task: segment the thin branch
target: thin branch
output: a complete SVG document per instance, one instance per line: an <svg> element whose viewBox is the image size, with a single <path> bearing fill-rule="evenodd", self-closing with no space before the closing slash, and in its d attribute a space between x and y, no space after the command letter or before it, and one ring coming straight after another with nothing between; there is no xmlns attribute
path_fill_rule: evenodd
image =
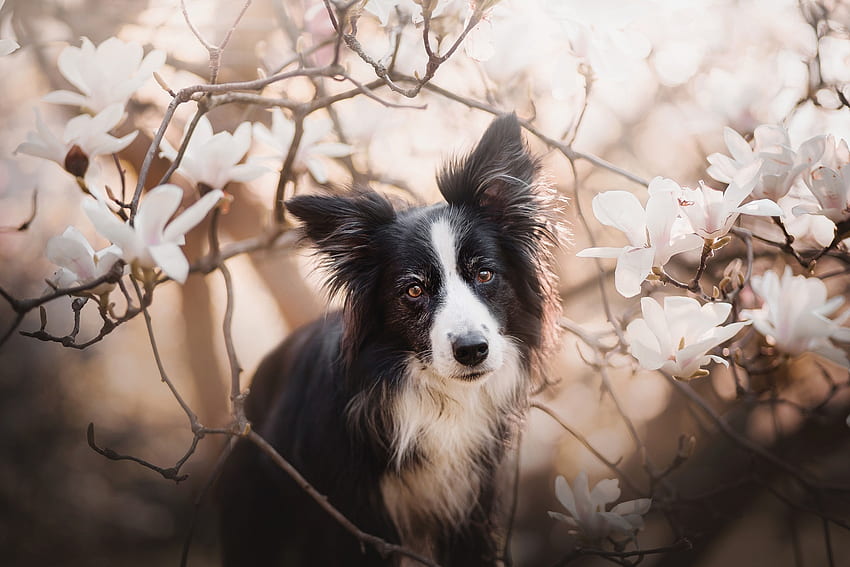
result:
<svg viewBox="0 0 850 567"><path fill-rule="evenodd" d="M439 567L435 562L405 547L390 543L381 538L362 531L328 501L326 496L317 491L277 450L262 437L254 431L250 431L245 437L252 442L271 459L274 463L291 477L312 499L347 531L357 538L361 543L373 546L382 557L386 557L392 554L402 555L429 567Z"/></svg>
<svg viewBox="0 0 850 567"><path fill-rule="evenodd" d="M530 407L541 411L550 417L579 442L599 460L615 473L631 490L637 494L643 494L642 490L638 488L637 484L622 470L618 467L617 463L611 462L594 447L587 438L570 426L559 417L555 411L540 402L531 402Z"/></svg>

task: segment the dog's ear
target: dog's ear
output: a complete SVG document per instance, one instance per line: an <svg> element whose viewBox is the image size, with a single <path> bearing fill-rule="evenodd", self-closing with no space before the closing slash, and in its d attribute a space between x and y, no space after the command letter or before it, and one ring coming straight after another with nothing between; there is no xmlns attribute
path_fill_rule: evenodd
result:
<svg viewBox="0 0 850 567"><path fill-rule="evenodd" d="M390 223L396 217L391 202L374 191L363 191L349 196L319 196L313 195L297 196L285 202L287 210L304 223L303 229L305 237L313 242L323 257L323 263L330 271L327 283L329 289L333 294L347 287L352 292L376 278L376 234L380 228Z"/></svg>
<svg viewBox="0 0 850 567"><path fill-rule="evenodd" d="M473 151L463 158L450 161L438 175L438 187L449 204L477 208L500 225L502 234L509 240L505 245L533 252L541 241L552 237L545 220L547 213L535 182L539 169L539 162L530 153L524 142L519 122L515 113L497 117L490 125Z"/></svg>
<svg viewBox="0 0 850 567"><path fill-rule="evenodd" d="M515 199L532 193L531 188L539 168L537 161L528 151L522 137L520 125L515 113L497 117L487 129L473 151L465 157L448 162L438 175L438 187L449 204L479 206L497 209L506 207Z"/></svg>

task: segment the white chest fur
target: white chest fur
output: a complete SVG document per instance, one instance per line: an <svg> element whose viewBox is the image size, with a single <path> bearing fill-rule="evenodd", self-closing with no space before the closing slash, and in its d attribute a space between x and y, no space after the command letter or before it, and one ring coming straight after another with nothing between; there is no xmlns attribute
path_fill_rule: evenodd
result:
<svg viewBox="0 0 850 567"><path fill-rule="evenodd" d="M413 363L404 387L394 402L393 456L390 471L382 478L381 489L385 504L405 544L427 553L433 535L427 527L436 528L463 525L476 504L485 472L484 468L495 466L492 453L501 440L494 438L498 421L504 419L512 411L525 380L516 348L511 347L501 368L474 384L441 378ZM413 465L401 466L413 450L421 458Z"/></svg>

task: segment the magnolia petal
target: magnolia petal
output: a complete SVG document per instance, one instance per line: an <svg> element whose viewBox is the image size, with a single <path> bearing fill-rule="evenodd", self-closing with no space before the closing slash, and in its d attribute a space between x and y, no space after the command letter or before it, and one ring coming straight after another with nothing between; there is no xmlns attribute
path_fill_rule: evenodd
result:
<svg viewBox="0 0 850 567"><path fill-rule="evenodd" d="M635 528L628 520L617 514L610 512L600 512L599 514L605 521L609 529L609 533L612 532L617 535L629 534L635 530Z"/></svg>
<svg viewBox="0 0 850 567"><path fill-rule="evenodd" d="M590 520L596 511L591 500L588 484L588 480L586 472L580 471L573 483L573 493L575 500L576 518L579 523L582 524Z"/></svg>
<svg viewBox="0 0 850 567"><path fill-rule="evenodd" d="M319 144L311 148L311 153L318 154L332 158L344 157L352 154L354 150L352 146L342 143L331 142Z"/></svg>
<svg viewBox="0 0 850 567"><path fill-rule="evenodd" d="M67 236L69 230L76 228L70 227L63 235L51 237L46 246L46 256L52 263L69 270L76 274L78 279L87 279L93 277L95 270L93 259L93 251L88 243L84 244L77 239Z"/></svg>
<svg viewBox="0 0 850 567"><path fill-rule="evenodd" d="M321 160L315 159L310 159L306 161L306 166L311 175L318 184L325 184L328 180L327 170Z"/></svg>
<svg viewBox="0 0 850 567"><path fill-rule="evenodd" d="M623 247L619 248L611 247L593 247L591 248L587 248L576 253L577 257L613 258L617 258L624 253L624 251L629 249L629 247Z"/></svg>
<svg viewBox="0 0 850 567"><path fill-rule="evenodd" d="M591 500L594 505L600 509L604 510L605 506L610 503L616 501L620 496L621 492L619 486L619 481L616 479L601 479L594 487L591 492Z"/></svg>
<svg viewBox="0 0 850 567"><path fill-rule="evenodd" d="M157 266L161 268L164 273L174 280L180 283L184 283L188 275L189 268L189 264L180 247L173 243L166 243L149 247L150 254Z"/></svg>
<svg viewBox="0 0 850 567"><path fill-rule="evenodd" d="M240 182L247 182L255 179L271 171L270 169L261 165L253 163L246 163L244 164L239 164L232 167L229 172L230 180Z"/></svg>
<svg viewBox="0 0 850 567"><path fill-rule="evenodd" d="M850 368L850 362L845 351L829 343L825 343L812 350L812 352L836 364L845 368Z"/></svg>
<svg viewBox="0 0 850 567"><path fill-rule="evenodd" d="M779 205L773 201L768 199L759 199L745 204L736 208L734 211L739 213L758 216L770 216L783 217L784 213Z"/></svg>
<svg viewBox="0 0 850 567"><path fill-rule="evenodd" d="M627 250L620 255L615 270L615 287L620 294L627 298L632 297L640 293L641 285L647 276L651 272L655 251L653 248L633 248Z"/></svg>
<svg viewBox="0 0 850 567"><path fill-rule="evenodd" d="M635 195L626 191L609 191L596 195L592 201L593 212L600 223L616 228L625 233L631 246L642 246L646 244L646 212Z"/></svg>
<svg viewBox="0 0 850 567"><path fill-rule="evenodd" d="M736 161L743 162L748 162L752 159L753 153L749 143L739 134L731 128L725 126L723 134L724 140L731 155Z"/></svg>
<svg viewBox="0 0 850 567"><path fill-rule="evenodd" d="M623 515L630 514L645 515L649 510L651 506L652 500L647 498L634 499L636 500L626 501L618 504L611 509L611 512L616 514Z"/></svg>
<svg viewBox="0 0 850 567"><path fill-rule="evenodd" d="M147 193L141 202L135 220L135 231L141 238L145 245L158 245L172 240L165 235L166 231L165 225L179 207L183 197L183 189L173 184L165 184L154 188Z"/></svg>
<svg viewBox="0 0 850 567"><path fill-rule="evenodd" d="M626 337L632 354L643 368L650 370L656 370L662 366L666 360L666 356L661 354L657 338L652 332L644 319L637 319L629 323L626 330Z"/></svg>
<svg viewBox="0 0 850 567"><path fill-rule="evenodd" d="M725 183L730 183L736 174L738 167L734 160L724 154L716 153L708 156L707 159L711 165L706 170L708 174L715 180Z"/></svg>
<svg viewBox="0 0 850 567"><path fill-rule="evenodd" d="M11 39L5 38L0 40L0 56L5 56L10 54L20 48L20 45L15 41Z"/></svg>
<svg viewBox="0 0 850 567"><path fill-rule="evenodd" d="M218 203L224 195L223 191L218 189L209 192L195 203L186 209L169 224L165 229L163 233L163 240L172 242L176 239L182 237L189 231L201 222L207 215Z"/></svg>
<svg viewBox="0 0 850 567"><path fill-rule="evenodd" d="M93 199L86 199L83 203L84 210L98 233L117 245L125 254L125 260L130 261L137 252L135 244L136 235L133 228L118 219L104 202Z"/></svg>
<svg viewBox="0 0 850 567"><path fill-rule="evenodd" d="M552 518L565 523L571 528L576 530L579 528L578 524L575 519L569 516L557 512L551 511L547 511L548 515Z"/></svg>
<svg viewBox="0 0 850 567"><path fill-rule="evenodd" d="M85 96L71 91L63 90L57 90L49 93L42 98L43 101L48 103L69 105L82 107L86 104L87 100Z"/></svg>
<svg viewBox="0 0 850 567"><path fill-rule="evenodd" d="M66 288L75 284L78 280L77 274L67 268L61 267L47 280L57 288Z"/></svg>
<svg viewBox="0 0 850 567"><path fill-rule="evenodd" d="M565 478L559 475L556 479L555 486L556 496L559 501L570 513L573 517L577 516L576 504L574 495L572 490Z"/></svg>

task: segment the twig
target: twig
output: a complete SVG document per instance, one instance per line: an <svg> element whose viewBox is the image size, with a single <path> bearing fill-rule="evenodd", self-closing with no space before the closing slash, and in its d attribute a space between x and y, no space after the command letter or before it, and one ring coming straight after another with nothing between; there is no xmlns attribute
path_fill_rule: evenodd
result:
<svg viewBox="0 0 850 567"><path fill-rule="evenodd" d="M620 469L616 463L610 461L603 455L591 444L587 438L567 424L559 417L555 411L541 403L536 401L531 402L530 407L541 411L551 418L577 440L601 462L614 472L631 490L637 494L643 493L636 484L624 471Z"/></svg>
<svg viewBox="0 0 850 567"><path fill-rule="evenodd" d="M22 232L26 231L34 220L37 214L37 207L38 203L37 198L38 190L36 187L33 191L31 199L31 213L27 218L27 219L17 226L0 226L0 233L18 232Z"/></svg>
<svg viewBox="0 0 850 567"><path fill-rule="evenodd" d="M435 562L405 547L390 543L381 538L362 531L328 501L326 496L320 493L271 445L262 437L254 431L249 431L246 437L268 456L302 488L312 499L347 531L357 538L363 544L368 544L374 547L383 558L391 554L396 554L408 557L424 565L432 567L439 567Z"/></svg>

